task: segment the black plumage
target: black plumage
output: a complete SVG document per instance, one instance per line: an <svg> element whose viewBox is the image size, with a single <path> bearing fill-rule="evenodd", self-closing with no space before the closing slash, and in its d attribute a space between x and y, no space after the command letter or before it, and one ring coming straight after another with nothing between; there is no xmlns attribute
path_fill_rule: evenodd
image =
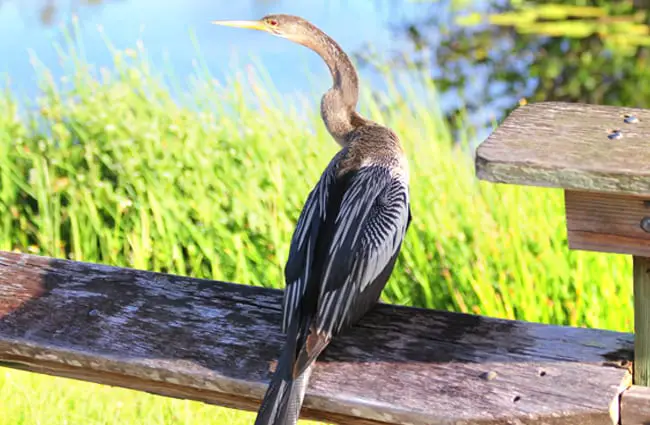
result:
<svg viewBox="0 0 650 425"><path fill-rule="evenodd" d="M393 269L411 219L409 198L408 167L400 141L393 131L358 115L355 110L358 97L358 77L350 61L337 43L304 19L287 15L272 15L253 22L231 21L214 23L264 30L300 43L319 53L329 67L333 80L333 87L322 97L321 114L329 131L342 148L334 157L309 195L296 225L285 270L286 289L283 301L282 328L287 337L276 369L257 416L256 425L289 425L297 422L313 363L335 335L355 323L375 305Z"/></svg>

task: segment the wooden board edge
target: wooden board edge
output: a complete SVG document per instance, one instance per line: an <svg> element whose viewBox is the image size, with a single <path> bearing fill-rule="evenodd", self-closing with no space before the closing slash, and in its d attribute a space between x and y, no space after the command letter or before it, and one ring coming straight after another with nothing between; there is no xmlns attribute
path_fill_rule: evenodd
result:
<svg viewBox="0 0 650 425"><path fill-rule="evenodd" d="M127 376L117 373L77 367L53 361L41 360L36 363L31 359L0 355L0 367L8 367L19 370L110 386L123 388L171 398L198 401L206 404L253 412L257 411L261 400L240 395L231 394L203 388L194 388L189 386L162 381L155 381L133 376ZM389 425L389 423L344 415L332 412L318 410L306 405L301 409L300 419L320 421L335 424L368 425Z"/></svg>
<svg viewBox="0 0 650 425"><path fill-rule="evenodd" d="M589 232L567 228L566 233L569 249L596 252L614 255L629 255L650 257L650 247L643 246L638 240L617 235L606 235L609 243L603 245L604 234Z"/></svg>
<svg viewBox="0 0 650 425"><path fill-rule="evenodd" d="M619 185L611 182L628 180L629 176L625 174L602 176L596 173L579 170L566 170L562 173L529 163L505 163L483 157L480 152L481 146L476 150L475 165L475 176L480 180L496 183L578 191L607 193L641 197L650 197L650 177L644 187L632 188ZM602 185L594 185L593 182L610 183Z"/></svg>
<svg viewBox="0 0 650 425"><path fill-rule="evenodd" d="M620 425L646 425L650 424L650 387L645 387L636 385L632 385L621 393L620 421Z"/></svg>
<svg viewBox="0 0 650 425"><path fill-rule="evenodd" d="M251 412L255 412L259 407L260 399L222 392L205 388L197 388L170 382L150 380L135 376L127 376L114 372L84 368L45 359L34 360L14 356L0 355L0 367L8 367L19 370L110 386L123 388L176 399L197 401L207 404ZM605 419L602 415L585 412L580 414L558 417L553 411L548 414L532 417L521 416L505 417L501 416L489 417L477 421L457 420L458 425L499 425L507 422L527 424L540 423L551 425L576 425L585 423L604 424ZM300 419L319 421L335 425L390 425L409 422L386 422L363 418L315 408L306 403L301 410ZM621 384L619 391L609 405L609 415L612 425L629 425L625 422L620 422L622 401L622 393L630 386L631 378L628 379L628 373ZM641 396L643 402L647 388L643 388Z"/></svg>

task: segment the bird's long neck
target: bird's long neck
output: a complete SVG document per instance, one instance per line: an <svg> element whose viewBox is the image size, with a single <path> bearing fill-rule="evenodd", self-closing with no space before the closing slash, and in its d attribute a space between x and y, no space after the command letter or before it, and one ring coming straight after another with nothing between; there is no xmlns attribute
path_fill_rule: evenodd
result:
<svg viewBox="0 0 650 425"><path fill-rule="evenodd" d="M358 100L359 86L357 73L349 57L335 41L319 29L315 28L316 36L312 39L303 43L321 56L329 68L333 81L333 85L324 95L321 102L321 116L329 132L339 144L346 146L346 136L364 120L355 112Z"/></svg>

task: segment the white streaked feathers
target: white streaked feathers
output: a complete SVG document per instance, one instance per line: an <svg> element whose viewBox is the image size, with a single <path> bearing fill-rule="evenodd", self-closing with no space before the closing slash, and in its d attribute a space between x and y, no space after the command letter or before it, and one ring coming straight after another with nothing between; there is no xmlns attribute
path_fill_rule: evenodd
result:
<svg viewBox="0 0 650 425"><path fill-rule="evenodd" d="M382 289L385 282L376 280L397 254L407 228L409 217L409 204L407 184L402 180L393 178L389 169L381 166L373 166L359 171L349 190L345 194L337 220L337 227L323 273L323 278L320 289L320 299L316 326L317 330L331 334L341 330L357 312L352 310L371 284L382 285L378 292ZM352 258L346 263L345 258Z"/></svg>
<svg viewBox="0 0 650 425"><path fill-rule="evenodd" d="M325 221L329 189L336 179L336 172L337 166L348 150L343 149L333 157L316 185L308 196L295 228L291 243L290 251L285 272L287 283L283 300L283 308L282 329L284 333L290 328L290 323L296 313L300 302L305 292L313 262L313 257L319 224Z"/></svg>
<svg viewBox="0 0 650 425"><path fill-rule="evenodd" d="M408 174L399 172L392 167L368 163L353 174L345 191L336 217L326 217L328 195L338 183L336 176L337 165L347 152L344 148L333 159L308 197L295 229L285 273L288 282L283 302L283 328L285 332L296 318L308 285L318 285L318 296L315 326L317 331L331 334L336 333L355 316L358 301L365 305L369 300L362 299L362 294L375 283L382 286L373 289L373 294L380 292L387 278L378 279L396 257L403 239L410 218L409 211ZM319 231L327 219L335 219L334 230L326 250L326 258L314 258ZM321 276L317 279L310 279L315 260L321 262Z"/></svg>

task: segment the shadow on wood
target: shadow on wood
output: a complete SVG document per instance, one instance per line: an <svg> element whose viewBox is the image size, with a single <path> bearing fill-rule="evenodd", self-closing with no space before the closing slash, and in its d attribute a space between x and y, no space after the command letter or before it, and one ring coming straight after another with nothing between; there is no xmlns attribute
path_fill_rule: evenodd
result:
<svg viewBox="0 0 650 425"><path fill-rule="evenodd" d="M19 254L0 252L0 361L9 366L244 409L256 409L269 379L269 367L277 357L283 338L279 331L281 291L233 284ZM620 393L629 385L630 377L625 365L632 357L633 339L630 334L501 320L462 314L385 305L380 305L353 329L337 338L316 366L304 405L304 417L349 424L511 424L610 424L618 422Z"/></svg>

